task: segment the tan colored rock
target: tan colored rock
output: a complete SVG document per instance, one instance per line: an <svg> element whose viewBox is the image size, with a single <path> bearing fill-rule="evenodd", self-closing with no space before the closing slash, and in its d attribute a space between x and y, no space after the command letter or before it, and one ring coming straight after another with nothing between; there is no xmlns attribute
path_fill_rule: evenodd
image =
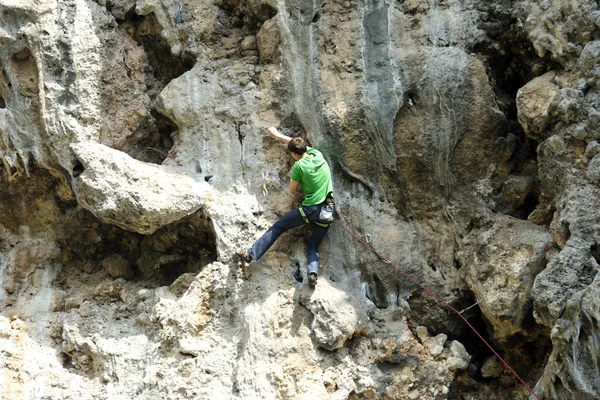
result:
<svg viewBox="0 0 600 400"><path fill-rule="evenodd" d="M490 228L473 231L465 240L465 245L459 256L463 265L466 283L473 292L484 317L494 329L494 337L499 340L505 340L522 331L522 323L531 316L531 291L535 277L545 266L545 254L553 244L552 235L543 228L530 222L508 217L497 217Z"/></svg>
<svg viewBox="0 0 600 400"><path fill-rule="evenodd" d="M422 13L428 10L429 9L429 5L427 1L425 0L408 0L404 2L404 6L408 12L413 13Z"/></svg>
<svg viewBox="0 0 600 400"><path fill-rule="evenodd" d="M105 281L97 285L93 293L96 299L116 300L119 296L119 294L123 286L126 281L121 278L113 281Z"/></svg>
<svg viewBox="0 0 600 400"><path fill-rule="evenodd" d="M194 280L195 280L196 274L190 273L185 273L178 277L169 287L174 294L178 296L182 296L188 289Z"/></svg>
<svg viewBox="0 0 600 400"><path fill-rule="evenodd" d="M84 300L83 296L74 296L70 297L65 298L65 310L67 311L73 308L77 308L82 304Z"/></svg>
<svg viewBox="0 0 600 400"><path fill-rule="evenodd" d="M246 36L242 41L240 45L240 50L243 52L249 51L253 51L258 49L256 36Z"/></svg>
<svg viewBox="0 0 600 400"><path fill-rule="evenodd" d="M502 187L502 194L504 199L514 205L514 207L519 207L523 205L527 197L531 192L534 186L535 177L529 176L520 176L510 175Z"/></svg>
<svg viewBox="0 0 600 400"><path fill-rule="evenodd" d="M517 96L517 101L518 119L525 131L527 135L535 139L545 138L549 135L545 131L553 116L555 102L558 95L559 87L554 82L557 72L551 71L531 81L518 91Z"/></svg>
<svg viewBox="0 0 600 400"><path fill-rule="evenodd" d="M465 382L469 355L458 342L444 339L461 329L433 299L429 304L410 283L334 226L323 243L319 286L311 292L297 282L305 265L305 228L283 235L265 260L242 267L231 260L234 251L248 245L295 205L287 192L291 160L284 147L261 135L264 127L278 124L287 135L308 135L332 163L341 219L384 254L454 305L473 287L489 320L498 314L503 326L491 325L492 340L504 351L515 347L502 342L507 331L546 337L552 330L553 352L539 387L559 398L598 397L595 355L597 308L597 255L598 231L596 148L585 143L598 138L596 113L598 44L585 44L595 37L600 18L593 0L507 3L410 0L398 1L183 1L182 22L177 22L177 0L4 0L0 6L0 159L0 282L9 293L0 293L0 306L7 315L22 315L12 330L0 317L0 352L5 372L0 397L19 399L43 394L44 398L109 399L320 399L375 398L431 400L451 396L449 387L464 387L464 398L523 398L523 390L510 382ZM548 65L560 66L554 84L560 89L539 137L552 127L555 137L527 147L500 111L513 108L500 83L504 77L544 73ZM500 190L515 207L534 195L522 164L534 156L544 191L535 221L547 227L553 212L557 219L548 228L563 249L536 278L536 318L549 329L519 324L531 280L539 270L537 245L521 236L526 230L543 245L548 239L529 224L516 223L516 228L496 221ZM115 251L133 260L138 248L144 248L144 266L201 271L196 278L181 276L171 285L146 279L113 282L97 264ZM205 267L205 255L197 250L212 239L189 227L188 214L206 219L206 229L214 229L219 261ZM157 153L155 169L120 155L132 150ZM445 333L431 338L424 327L418 330L421 344L406 325L414 320ZM57 179L42 187L34 176L46 168ZM87 146L88 163L79 162L70 145ZM210 199L195 190L198 182L212 186ZM144 236L161 227L170 240ZM517 317L507 321L501 310L512 310ZM527 382L539 376L539 371L528 370ZM88 229L72 229L78 223L94 225ZM40 168L33 170L25 165L30 158ZM525 351L514 363L529 362ZM160 131L151 131L154 119L161 124ZM535 59L528 43L545 59ZM114 149L96 149L98 142ZM64 310L60 291L66 291Z"/></svg>
<svg viewBox="0 0 600 400"><path fill-rule="evenodd" d="M504 370L504 365L496 356L492 356L487 358L484 362L483 366L481 368L481 373L484 378L497 378L501 375Z"/></svg>
<svg viewBox="0 0 600 400"><path fill-rule="evenodd" d="M133 270L128 260L118 254L110 256L102 261L101 264L110 277L117 279L118 278L131 279L133 276Z"/></svg>
<svg viewBox="0 0 600 400"><path fill-rule="evenodd" d="M256 41L260 59L262 63L275 63L280 59L281 55L279 50L280 40L280 36L277 25L276 18L272 18L264 23L256 36Z"/></svg>

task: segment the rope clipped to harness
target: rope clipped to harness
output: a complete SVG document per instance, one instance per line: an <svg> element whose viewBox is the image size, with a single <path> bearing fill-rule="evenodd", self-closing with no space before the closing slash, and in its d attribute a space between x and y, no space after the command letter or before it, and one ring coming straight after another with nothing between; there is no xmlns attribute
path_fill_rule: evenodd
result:
<svg viewBox="0 0 600 400"><path fill-rule="evenodd" d="M387 263L412 282L460 317L466 324L479 338L496 356L503 364L531 394L536 400L541 400L529 386L509 365L496 351L468 321L462 314L466 309L460 312L445 301L438 295L421 284L411 276L389 260L380 253L377 250L335 219L332 221L341 228L375 254L379 258L386 263Z"/></svg>

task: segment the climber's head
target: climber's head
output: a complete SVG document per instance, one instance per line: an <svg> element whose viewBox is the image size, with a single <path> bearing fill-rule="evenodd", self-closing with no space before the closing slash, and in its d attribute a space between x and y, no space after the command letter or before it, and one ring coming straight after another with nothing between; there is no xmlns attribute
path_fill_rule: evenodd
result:
<svg viewBox="0 0 600 400"><path fill-rule="evenodd" d="M307 149L306 144L303 138L297 137L296 138L292 138L288 143L287 145L288 149L291 153L295 160L301 159L304 154L305 154Z"/></svg>

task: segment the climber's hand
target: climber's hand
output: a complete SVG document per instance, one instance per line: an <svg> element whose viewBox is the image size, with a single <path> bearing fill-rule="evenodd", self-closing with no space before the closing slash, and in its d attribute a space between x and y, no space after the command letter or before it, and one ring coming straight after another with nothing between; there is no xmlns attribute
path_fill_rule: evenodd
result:
<svg viewBox="0 0 600 400"><path fill-rule="evenodd" d="M283 134L282 134L274 127L270 127L265 131L268 135L285 143L288 143L291 139L292 138L287 136Z"/></svg>

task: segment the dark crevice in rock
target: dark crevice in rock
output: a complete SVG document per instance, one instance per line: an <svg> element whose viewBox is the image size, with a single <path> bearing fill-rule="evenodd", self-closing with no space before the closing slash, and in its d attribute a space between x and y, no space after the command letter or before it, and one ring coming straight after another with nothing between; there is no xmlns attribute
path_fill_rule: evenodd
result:
<svg viewBox="0 0 600 400"><path fill-rule="evenodd" d="M130 156L138 160L157 164L161 164L167 157L173 145L172 134L177 131L177 126L172 120L153 110L150 117L142 124L127 138L125 147L123 149Z"/></svg>
<svg viewBox="0 0 600 400"><path fill-rule="evenodd" d="M62 365L64 369L71 370L75 370L75 367L72 361L72 357L69 354L62 352L60 354L59 352L59 357L62 361Z"/></svg>
<svg viewBox="0 0 600 400"><path fill-rule="evenodd" d="M3 109L7 108L7 99L11 99L11 83L5 69L0 65L0 109Z"/></svg>
<svg viewBox="0 0 600 400"><path fill-rule="evenodd" d="M525 199L523 205L515 210L511 215L517 218L526 220L525 219L535 210L539 203L539 193L530 193Z"/></svg>
<svg viewBox="0 0 600 400"><path fill-rule="evenodd" d="M214 233L209 228L210 222L199 216L193 215L177 223L163 228L151 235L143 235L123 230L115 226L100 223L90 214L82 210L68 208L64 211L71 214L71 223L63 226L58 242L63 254L63 260L66 268L73 268L89 274L101 271L103 265L108 258L117 255L126 260L134 271L135 279L148 281L151 286L169 285L181 275L190 272L195 273L211 262L216 260L216 247Z"/></svg>
<svg viewBox="0 0 600 400"><path fill-rule="evenodd" d="M219 7L224 13L220 15L218 19L224 29L241 29L244 35L255 35L258 31L264 22L273 17L277 11L268 4L250 1L228 0L216 0L215 5Z"/></svg>
<svg viewBox="0 0 600 400"><path fill-rule="evenodd" d="M312 23L316 23L321 19L321 15L319 11L317 11L314 16L312 20Z"/></svg>
<svg viewBox="0 0 600 400"><path fill-rule="evenodd" d="M389 305L388 299L387 299L385 286L383 282L377 274L373 274L371 280L367 282L365 295L376 307L380 309L386 309Z"/></svg>
<svg viewBox="0 0 600 400"><path fill-rule="evenodd" d="M594 258L596 262L596 263L600 265L600 246L598 243L594 243L591 247L591 254Z"/></svg>
<svg viewBox="0 0 600 400"><path fill-rule="evenodd" d="M156 97L169 82L192 69L195 63L195 59L191 54L184 52L180 55L173 55L170 46L161 34L162 28L153 13L146 16L139 16L133 8L125 16L124 20L119 22L119 29L127 34L144 49L148 62L148 73L151 78L145 83L148 87L147 92L153 102ZM167 157L173 145L172 135L177 131L177 126L173 121L154 110L152 110L132 134L128 136L126 142L120 150L141 161L161 164Z"/></svg>
<svg viewBox="0 0 600 400"><path fill-rule="evenodd" d="M130 34L133 39L144 48L148 58L148 61L153 71L154 77L165 85L182 74L192 69L195 63L195 58L191 54L184 52L178 56L172 54L170 46L161 34L162 28L158 21L153 13L143 16L138 15L135 10L131 10L126 16L125 20L119 26Z"/></svg>
<svg viewBox="0 0 600 400"><path fill-rule="evenodd" d="M76 178L81 175L84 171L84 167L82 163L79 161L77 161L73 167L72 171L72 175L75 179Z"/></svg>
<svg viewBox="0 0 600 400"><path fill-rule="evenodd" d="M470 328L463 323L463 329L453 332L449 332L448 336L450 340L457 340L463 344L470 355L472 356L471 363L478 365L484 361L488 357L493 354L492 352ZM472 307L477 301L472 293L466 292L461 300L454 305L457 310L465 310L462 314L484 339L489 343L491 343L489 332L482 314L480 308L477 306Z"/></svg>
<svg viewBox="0 0 600 400"><path fill-rule="evenodd" d="M292 266L292 270L294 271L293 275L296 282L301 283L303 282L302 269L301 271L300 263L297 261L293 261Z"/></svg>
<svg viewBox="0 0 600 400"><path fill-rule="evenodd" d="M428 328L428 332L433 336L442 333L447 334L449 338L456 338L463 334L464 330L468 328L460 318L454 313L443 305L437 300L428 294L422 291L417 291L407 300L410 307L410 317L411 323L415 326L424 326ZM461 310L475 303L472 298L468 296L461 296L459 300L455 300L451 304L456 310ZM417 278L417 280L422 281L422 279ZM432 286L430 289L435 290Z"/></svg>
<svg viewBox="0 0 600 400"><path fill-rule="evenodd" d="M485 61L492 86L496 92L499 106L511 123L511 128L520 129L517 119L516 97L517 91L532 79L543 74L548 71L560 68L559 64L549 58L540 59L528 37L527 32L521 27L517 18L510 14L504 14L495 9L493 4L479 3L483 6L490 8L483 10L488 16L487 20L481 22L480 28L485 31L489 40L479 43L473 50L477 53L483 55Z"/></svg>
<svg viewBox="0 0 600 400"><path fill-rule="evenodd" d="M502 191L499 211L520 219L526 219L539 203L539 181L537 175L537 142L526 136L517 118L516 96L519 89L534 78L548 71L561 68L558 64L549 58L540 59L516 17L499 11L494 4L482 5L482 10L488 17L481 23L480 28L487 33L488 40L478 44L473 50L482 56L492 86L495 92L498 106L507 118L511 134L515 142L511 156L499 177L498 188ZM511 186L507 189L505 184L503 189L501 184L508 179Z"/></svg>
<svg viewBox="0 0 600 400"><path fill-rule="evenodd" d="M518 334L503 343L497 343L493 338L493 333L489 329L479 307L475 306L465 311L463 315L477 331L504 359L524 380L537 379L537 374L543 367L547 361L551 346L549 339L535 335L537 327L532 315L522 323L524 330L529 335L525 336ZM480 370L486 360L494 355L491 349L487 347L474 331L466 326L458 335L448 335L450 340L457 340L464 345L471 357L469 368L457 376L452 385L451 392L457 394L473 391L481 392L484 385L486 390L494 390L498 383L495 378L485 378L481 376ZM463 305L469 306L476 303L474 295L466 291L457 309L461 310ZM518 390L520 384L509 375L511 382L510 386ZM449 396L449 398L462 398Z"/></svg>
<svg viewBox="0 0 600 400"><path fill-rule="evenodd" d="M45 170L34 166L30 168L29 179L23 176L13 183L7 182L5 175L0 175L0 183L5 189L0 197L0 213L3 217L0 223L5 229L16 234L25 229L32 235L40 235L51 229L55 231L56 245L60 250L57 262L64 267L54 283L65 288L75 285L93 284L99 279L116 279L105 274L102 261L117 255L126 260L134 274L133 279L143 281L152 286L169 284L184 272L198 272L206 265L216 260L216 237L211 220L199 211L175 223L160 229L150 236L124 230L114 225L102 223L89 212L79 207L72 193ZM29 259L24 267L35 268L35 260Z"/></svg>

